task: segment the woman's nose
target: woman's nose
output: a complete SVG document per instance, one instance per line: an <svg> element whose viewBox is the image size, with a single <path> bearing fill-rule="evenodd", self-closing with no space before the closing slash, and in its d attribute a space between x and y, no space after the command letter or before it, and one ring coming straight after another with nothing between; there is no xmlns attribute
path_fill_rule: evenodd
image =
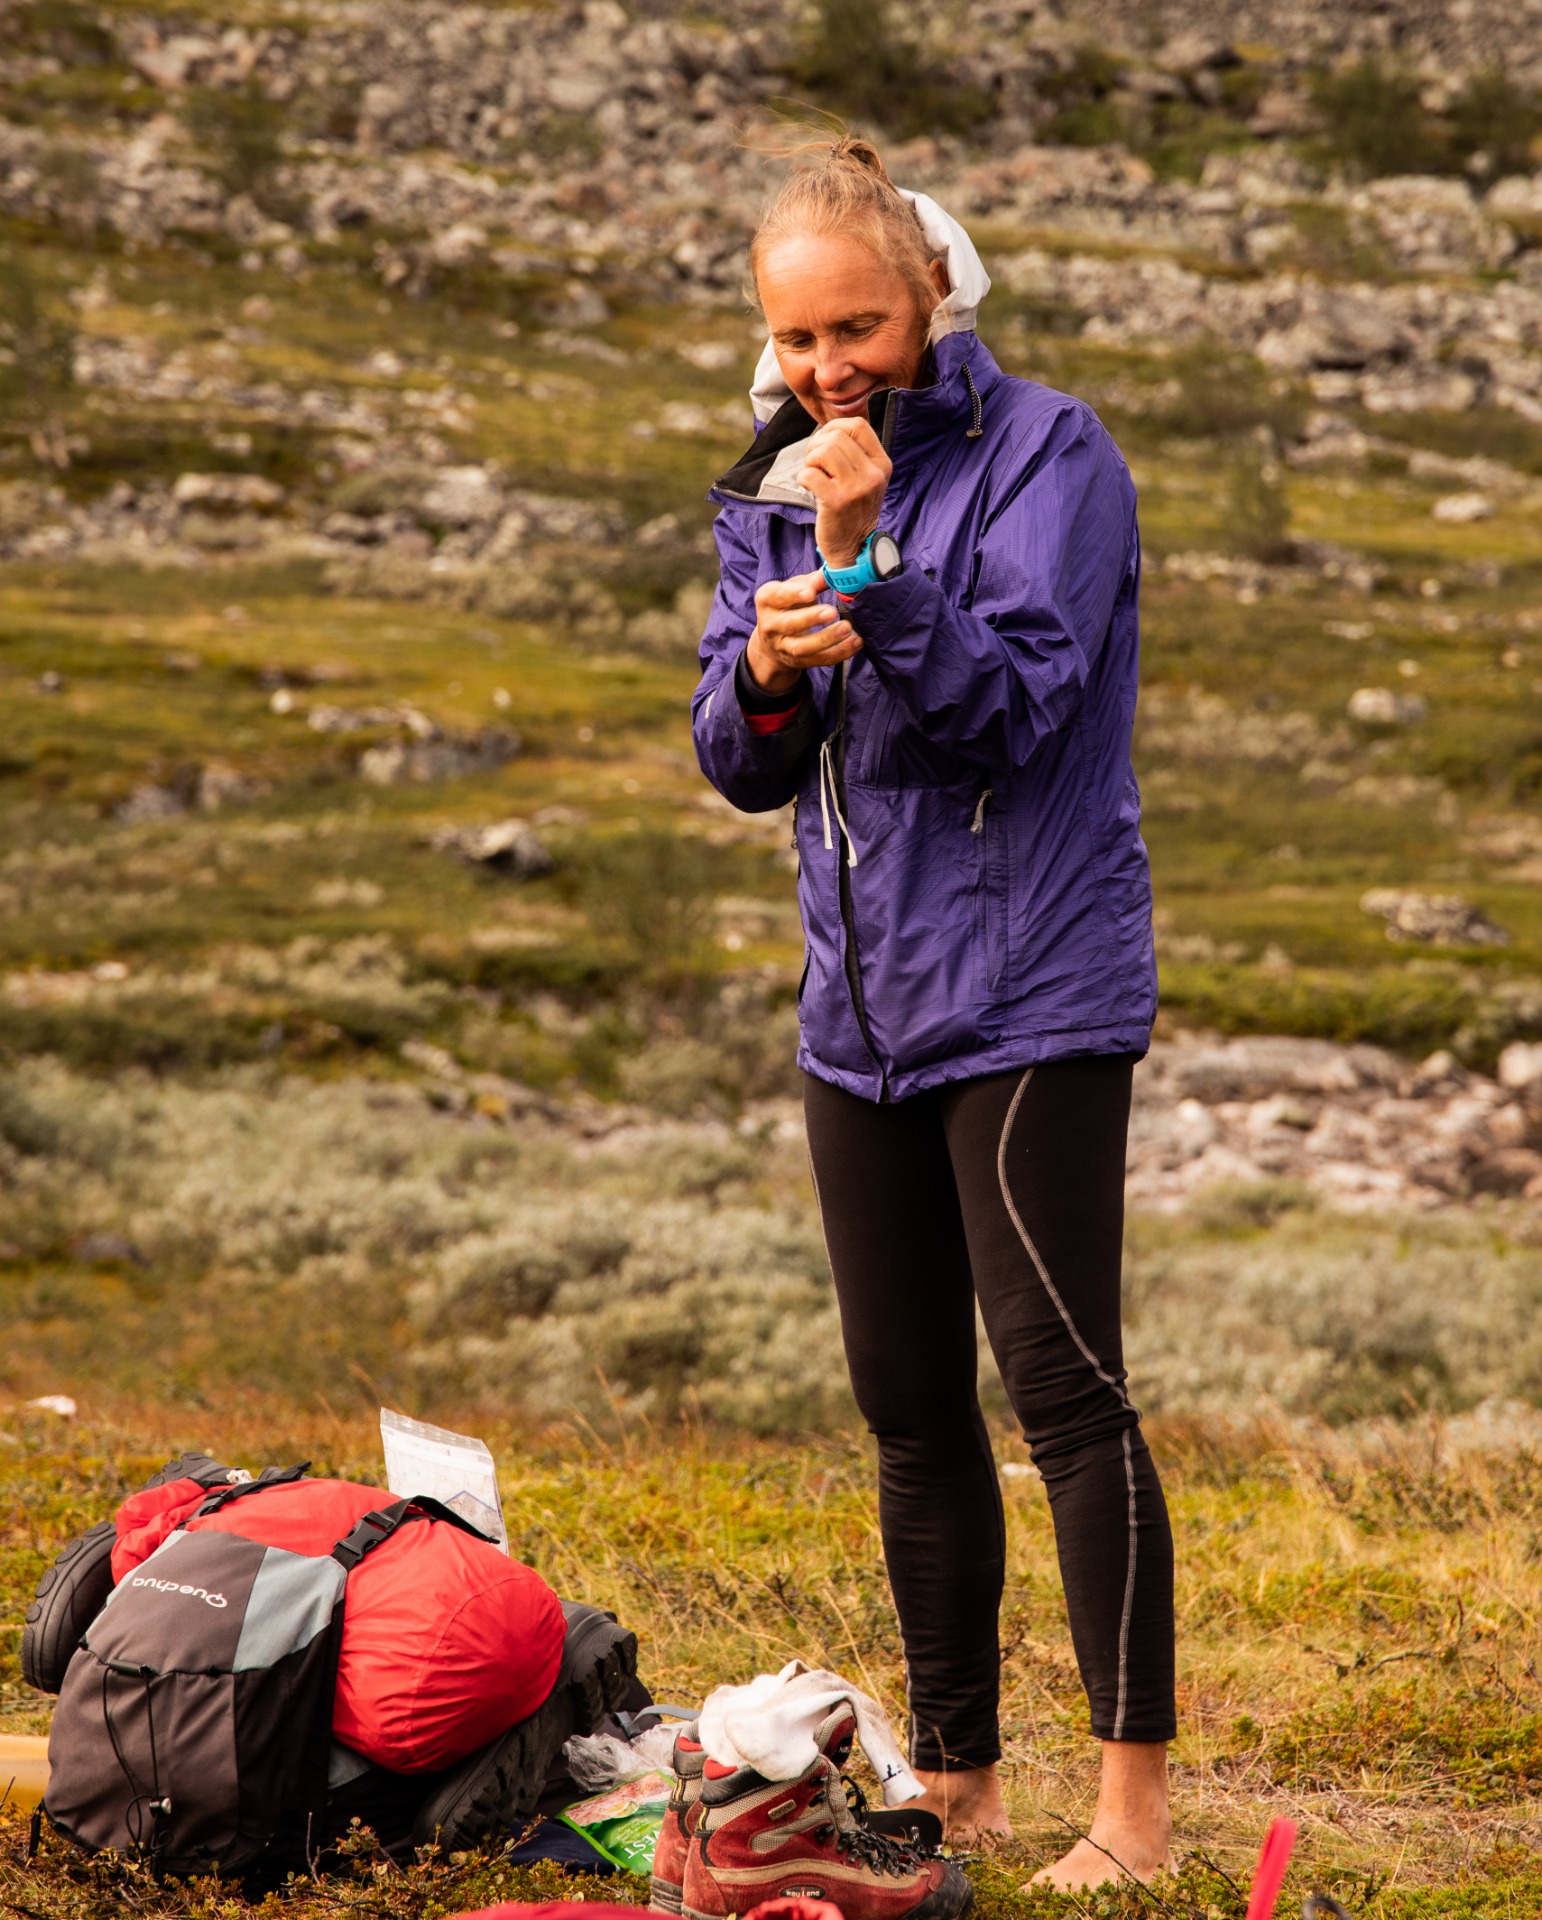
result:
<svg viewBox="0 0 1542 1920"><path fill-rule="evenodd" d="M815 366L816 381L822 390L829 392L838 390L844 383L850 371L849 359L839 341L821 342L816 349Z"/></svg>

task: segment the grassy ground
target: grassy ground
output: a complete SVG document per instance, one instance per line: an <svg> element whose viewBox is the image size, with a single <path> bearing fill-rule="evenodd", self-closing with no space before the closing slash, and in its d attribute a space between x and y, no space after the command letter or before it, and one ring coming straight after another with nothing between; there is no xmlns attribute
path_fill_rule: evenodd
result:
<svg viewBox="0 0 1542 1920"><path fill-rule="evenodd" d="M1011 1545L1003 1625L1003 1720L1016 1842L973 1865L984 1914L1238 1914L1255 1848L1270 1817L1289 1812L1303 1829L1284 1909L1317 1884L1366 1915L1525 1915L1542 1904L1535 1850L1542 1757L1537 1529L1542 1473L1534 1436L1429 1427L1362 1430L1350 1441L1260 1428L1159 1424L1153 1439L1169 1488L1178 1543L1181 1727L1175 1756L1177 1884L1078 1906L1022 1891L1031 1871L1091 1816L1095 1756L1069 1645L1043 1492L1016 1439L1000 1436ZM850 1673L901 1715L902 1677L882 1569L867 1443L838 1436L791 1446L606 1423L601 1427L493 1432L513 1547L567 1594L612 1606L640 1631L644 1674L662 1698L681 1699L801 1655ZM3 1613L14 1621L52 1551L176 1448L197 1443L242 1463L310 1456L318 1469L368 1478L378 1473L378 1445L366 1424L253 1399L195 1419L132 1408L79 1430L13 1409L4 1442ZM295 1892L285 1903L306 1914L354 1904L405 1916L453 1912L492 1898L553 1891L490 1863ZM229 1894L153 1897L77 1867L52 1842L34 1870L0 1858L0 1900L20 1914L84 1915L123 1899L143 1910L241 1913ZM0 1655L4 1730L42 1730L45 1707L18 1682L13 1628ZM637 1888L611 1882L598 1893L636 1897Z"/></svg>

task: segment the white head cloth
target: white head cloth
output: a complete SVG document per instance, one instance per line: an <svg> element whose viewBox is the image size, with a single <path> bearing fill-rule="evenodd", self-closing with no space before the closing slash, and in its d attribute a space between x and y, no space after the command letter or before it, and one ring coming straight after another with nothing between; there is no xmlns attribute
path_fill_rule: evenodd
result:
<svg viewBox="0 0 1542 1920"><path fill-rule="evenodd" d="M975 325L978 309L992 284L973 243L964 228L929 196L900 189L904 197L914 205L927 239L946 264L950 291L939 307L947 319L946 331L971 330ZM759 360L749 396L756 420L768 422L790 396L769 338Z"/></svg>
<svg viewBox="0 0 1542 1920"><path fill-rule="evenodd" d="M723 1766L751 1766L771 1781L799 1779L814 1763L818 1749L813 1736L820 1723L841 1703L849 1704L856 1716L858 1740L883 1785L885 1804L894 1805L916 1798L924 1788L906 1763L883 1710L873 1699L833 1672L807 1669L795 1660L777 1674L763 1674L745 1685L721 1685L703 1702L697 1734L709 1757Z"/></svg>

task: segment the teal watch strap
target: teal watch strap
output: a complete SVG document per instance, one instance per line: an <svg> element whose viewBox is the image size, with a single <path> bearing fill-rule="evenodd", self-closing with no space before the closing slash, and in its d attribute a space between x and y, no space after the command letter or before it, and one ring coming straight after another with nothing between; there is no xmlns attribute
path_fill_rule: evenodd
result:
<svg viewBox="0 0 1542 1920"><path fill-rule="evenodd" d="M853 564L844 568L833 566L815 546L826 583L837 593L849 596L878 583L880 577L872 565L871 549L878 534L876 530L867 536Z"/></svg>

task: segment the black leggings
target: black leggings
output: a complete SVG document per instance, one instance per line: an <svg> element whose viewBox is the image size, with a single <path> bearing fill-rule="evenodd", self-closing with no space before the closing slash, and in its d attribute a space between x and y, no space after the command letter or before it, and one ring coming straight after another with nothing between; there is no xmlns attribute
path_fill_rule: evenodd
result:
<svg viewBox="0 0 1542 1920"><path fill-rule="evenodd" d="M1006 1563L1004 1520L993 1455L976 1392L975 1296L1008 1394L1048 1493L1075 1652L1098 1738L1157 1743L1175 1736L1172 1540L1163 1493L1125 1385L1119 1316L1124 1174L1133 1060L1127 1056L1086 1056L954 1084L892 1104L876 1104L805 1075L805 1107L811 1156L855 1396L878 1445L880 1527L906 1658L913 1764L930 1770L986 1766L1000 1758L998 1617Z"/></svg>

